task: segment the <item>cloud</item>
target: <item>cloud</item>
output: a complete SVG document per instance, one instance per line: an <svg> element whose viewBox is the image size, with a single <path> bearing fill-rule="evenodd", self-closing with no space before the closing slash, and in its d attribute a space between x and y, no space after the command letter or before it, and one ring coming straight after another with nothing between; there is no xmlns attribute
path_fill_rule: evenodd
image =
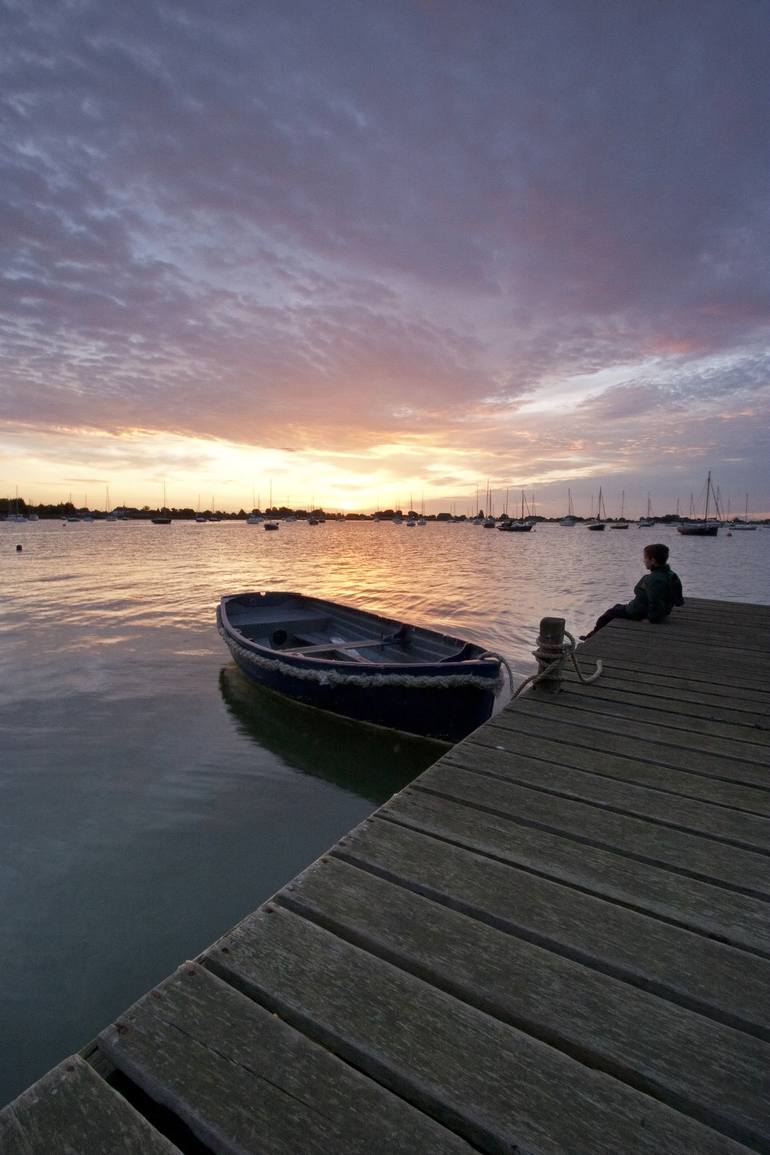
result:
<svg viewBox="0 0 770 1155"><path fill-rule="evenodd" d="M116 0L31 1L2 7L3 113L8 146L0 161L0 420L116 434L140 429L182 437L364 454L415 429L431 433L437 462L446 446L470 442L476 464L548 474L596 459L645 464L652 438L645 423L706 405L712 415L751 394L764 407L769 296L766 186L769 87L764 6L688 0L676 5L474 4L452 0L431 4L235 2L217 10L199 0L118 4ZM575 429L590 443L576 456L549 421L549 398L575 389ZM583 379L598 379L588 400Z"/></svg>

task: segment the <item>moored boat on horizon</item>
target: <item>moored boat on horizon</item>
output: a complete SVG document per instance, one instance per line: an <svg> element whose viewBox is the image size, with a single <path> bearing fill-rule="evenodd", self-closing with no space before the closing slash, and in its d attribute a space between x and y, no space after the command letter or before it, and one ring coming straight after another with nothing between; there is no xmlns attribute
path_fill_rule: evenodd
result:
<svg viewBox="0 0 770 1155"><path fill-rule="evenodd" d="M602 488L600 486L598 495L597 512L596 519L586 523L586 528L591 531L604 531L606 527L606 511L604 507Z"/></svg>
<svg viewBox="0 0 770 1155"><path fill-rule="evenodd" d="M683 523L677 526L677 532L682 535L689 536L717 536L721 521L709 518L709 504L712 497L718 514L719 510L716 500L716 495L712 493L711 470L707 473L706 488L705 511L702 520Z"/></svg>
<svg viewBox="0 0 770 1155"><path fill-rule="evenodd" d="M472 642L333 602L296 593L276 592L231 594L222 598L217 611L218 629L239 667L254 681L300 702L360 721L451 742L458 741L489 718L501 680L501 659Z"/></svg>
<svg viewBox="0 0 770 1155"><path fill-rule="evenodd" d="M560 525L567 527L574 527L578 520L574 513L572 498L571 493L571 489L568 488L568 513L560 521Z"/></svg>
<svg viewBox="0 0 770 1155"><path fill-rule="evenodd" d="M521 495L521 510L519 519L507 519L497 528L501 531L508 532L531 532L535 523L532 519L532 514L527 503L523 489ZM525 508L527 516L525 518Z"/></svg>

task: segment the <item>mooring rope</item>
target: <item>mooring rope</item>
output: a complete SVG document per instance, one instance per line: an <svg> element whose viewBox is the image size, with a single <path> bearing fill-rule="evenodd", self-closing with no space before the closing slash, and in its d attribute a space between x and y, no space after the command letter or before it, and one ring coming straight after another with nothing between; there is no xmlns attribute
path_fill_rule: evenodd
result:
<svg viewBox="0 0 770 1155"><path fill-rule="evenodd" d="M328 669L323 670L302 668L256 654L242 646L220 625L218 630L235 656L236 650L243 660L264 668L276 668L284 675L317 682L322 685L350 685L376 687L406 685L417 688L456 688L462 686L499 691L504 683L501 674L495 680L467 674L453 674L442 677L375 673L357 674ZM512 692L511 700L515 699L529 686L534 685L548 677L567 660L571 662L580 683L586 685L596 681L603 672L603 662L597 659L594 672L586 676L579 667L575 652L577 643L573 635L564 629L564 636L567 641L558 657L546 667L526 679L514 690L512 670L507 660L498 652L485 651L478 660L496 660L505 669Z"/></svg>
<svg viewBox="0 0 770 1155"><path fill-rule="evenodd" d="M595 682L602 675L603 667L602 659L597 659L595 671L588 676L584 675L578 664L575 652L576 646L576 638L564 629L564 637L569 640L569 646L565 645L560 656L542 670L523 681L513 693L512 700L518 697L527 686L535 684L549 676L552 672L563 664L565 660L570 659L579 681L585 685Z"/></svg>

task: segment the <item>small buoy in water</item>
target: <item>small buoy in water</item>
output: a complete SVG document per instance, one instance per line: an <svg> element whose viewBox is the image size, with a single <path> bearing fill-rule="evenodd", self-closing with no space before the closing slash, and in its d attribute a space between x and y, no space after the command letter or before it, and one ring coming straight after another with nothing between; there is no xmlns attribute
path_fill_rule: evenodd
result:
<svg viewBox="0 0 770 1155"><path fill-rule="evenodd" d="M730 531L728 531L727 536L729 537L733 536L732 532Z"/></svg>
<svg viewBox="0 0 770 1155"><path fill-rule="evenodd" d="M18 552L22 552L22 548L23 548L21 544L17 544L16 547L16 551Z"/></svg>

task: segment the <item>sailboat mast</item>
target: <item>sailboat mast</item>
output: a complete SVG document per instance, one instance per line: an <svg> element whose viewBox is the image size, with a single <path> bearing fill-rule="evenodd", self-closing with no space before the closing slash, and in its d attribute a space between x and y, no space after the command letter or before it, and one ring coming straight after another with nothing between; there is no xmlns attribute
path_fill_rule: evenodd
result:
<svg viewBox="0 0 770 1155"><path fill-rule="evenodd" d="M705 510L704 521L708 521L709 502L711 487L711 471L709 470L707 474L707 480L706 501Z"/></svg>

